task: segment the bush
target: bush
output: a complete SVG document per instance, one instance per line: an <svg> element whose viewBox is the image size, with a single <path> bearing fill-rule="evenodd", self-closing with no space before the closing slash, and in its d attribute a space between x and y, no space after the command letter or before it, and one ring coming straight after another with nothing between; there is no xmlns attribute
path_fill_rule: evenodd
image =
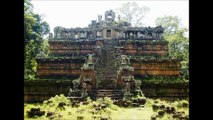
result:
<svg viewBox="0 0 213 120"><path fill-rule="evenodd" d="M173 102L168 102L163 100L157 99L155 100L147 98L145 104L143 108L138 107L138 105L134 104L139 108L133 109L134 108L118 107L118 106L114 104L112 99L107 97L98 99L95 101L93 101L89 98L86 99L86 101L81 101L77 102L78 106L79 107L71 107L70 104L71 103L69 99L68 99L63 95L57 95L54 97L50 98L50 99L43 102L43 104L24 104L25 110L24 114L25 118L25 119L29 119L27 110L28 111L29 111L33 108L38 108L42 111L42 116L37 115L32 119L37 120L51 120L49 119L72 120L81 119L88 120L99 119L103 118L104 119L106 118L110 120L113 119L131 119L136 117L146 119L156 119L169 120L173 119L171 114L178 113L183 113L179 110L184 111L184 114L187 118L188 112L188 108L176 108L175 106L177 105L186 107L188 105L188 101L185 100ZM138 102L138 101L135 97L132 101L132 106L133 104ZM156 105L156 109L152 111L152 105ZM130 101L124 101L126 102L124 103L130 104ZM122 101L117 100L117 102L122 102L122 105L124 102ZM169 108L169 112L165 111L167 109L165 108ZM43 115L44 111L46 113ZM140 110L143 109L142 111Z"/></svg>
<svg viewBox="0 0 213 120"><path fill-rule="evenodd" d="M57 110L58 110L59 107L61 111L62 110L65 109L64 106L68 105L68 107L71 103L69 99L67 98L62 94L60 96L56 95L55 97L51 97L49 100L45 100L43 103L42 108L48 109L52 111ZM61 109L62 107L63 109ZM62 105L63 103L63 106Z"/></svg>
<svg viewBox="0 0 213 120"><path fill-rule="evenodd" d="M176 106L179 108L185 108L189 107L189 102L186 100L177 100L179 101L175 101L174 104Z"/></svg>

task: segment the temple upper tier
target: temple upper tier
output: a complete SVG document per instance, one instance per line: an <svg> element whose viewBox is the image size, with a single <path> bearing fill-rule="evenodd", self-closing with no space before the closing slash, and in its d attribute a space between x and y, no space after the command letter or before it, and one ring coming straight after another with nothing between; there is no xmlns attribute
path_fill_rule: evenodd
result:
<svg viewBox="0 0 213 120"><path fill-rule="evenodd" d="M116 13L111 10L105 12L105 18L103 21L101 15L98 16L98 20L92 20L88 27L82 28L66 28L58 26L54 28L54 37L52 33L50 33L49 39L58 41L63 40L89 40L108 39L129 39L148 40L160 40L164 38L162 36L164 29L162 26L152 27L132 27L131 24L123 21L121 21L119 15L117 21L115 21L115 14Z"/></svg>

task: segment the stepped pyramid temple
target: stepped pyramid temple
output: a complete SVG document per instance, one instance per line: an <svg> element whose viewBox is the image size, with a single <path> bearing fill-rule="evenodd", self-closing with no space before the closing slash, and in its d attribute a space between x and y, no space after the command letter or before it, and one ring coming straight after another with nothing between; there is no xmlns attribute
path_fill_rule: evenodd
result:
<svg viewBox="0 0 213 120"><path fill-rule="evenodd" d="M73 97L82 97L89 96L93 98L108 97L114 98L114 99L126 97L140 93L143 94L141 91L141 80L143 79L160 78L158 77L167 78L180 77L180 61L176 59L172 59L168 58L168 42L163 37L164 28L162 26L150 27L132 27L130 23L124 22L119 19L115 22L115 12L110 10L105 12L104 18L100 14L97 20L92 20L88 27L80 28L66 28L58 26L54 28L54 35L50 33L49 40L49 47L50 51L48 56L44 56L42 53L37 56L37 78L44 79L68 79L72 82L68 96Z"/></svg>

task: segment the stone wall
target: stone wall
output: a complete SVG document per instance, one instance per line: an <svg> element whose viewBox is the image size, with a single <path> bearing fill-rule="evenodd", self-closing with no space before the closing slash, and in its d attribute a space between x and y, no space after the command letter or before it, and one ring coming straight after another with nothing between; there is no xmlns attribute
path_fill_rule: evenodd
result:
<svg viewBox="0 0 213 120"><path fill-rule="evenodd" d="M50 52L49 55L52 56L74 56L85 55L94 53L93 49L94 49L95 46L102 45L102 41L86 41L82 42L78 41L49 41L50 48Z"/></svg>
<svg viewBox="0 0 213 120"><path fill-rule="evenodd" d="M62 94L67 95L70 87L73 87L72 81L70 80L56 80L50 79L52 80L25 80L24 83L24 101L27 102L33 102L42 101L50 98L51 97L55 97L53 96L58 95Z"/></svg>
<svg viewBox="0 0 213 120"><path fill-rule="evenodd" d="M42 59L37 60L38 65L37 70L37 76L41 78L46 78L62 77L66 78L79 77L80 73L80 68L83 64L85 60L83 59L87 54L91 54L97 52L94 48L98 46L103 46L103 40L98 40L94 41L49 41L50 47L50 55L49 53L50 58ZM179 76L180 72L180 65L179 61L167 59L168 60L153 59L147 58L142 60L141 57L148 56L155 57L157 56L162 57L167 54L168 50L168 42L164 40L127 40L129 41L123 40L118 40L119 46L123 46L122 50L122 54L131 56L135 58L135 57L139 56L139 59L130 59L135 71L134 75L138 77L142 77L147 75L150 76ZM57 56L65 56L69 57L68 59L64 58L58 58ZM76 58L80 56L84 56L78 59ZM51 56L56 56L56 57L51 58Z"/></svg>
<svg viewBox="0 0 213 120"><path fill-rule="evenodd" d="M180 62L178 60L166 59L162 60L150 59L131 59L132 66L134 67L134 75L139 77L150 76L166 76L168 77L173 76L178 77L180 74Z"/></svg>
<svg viewBox="0 0 213 120"><path fill-rule="evenodd" d="M79 77L79 76L81 72L80 67L82 67L85 60L81 58L65 58L61 59L59 58L55 59L53 58L50 58L46 59L37 59L38 66L37 67L37 77L42 78L68 78L73 78Z"/></svg>
<svg viewBox="0 0 213 120"><path fill-rule="evenodd" d="M56 95L64 94L66 97L69 91L69 87L72 87L72 81L70 80L32 80L34 81L25 80L24 83L24 101L27 102L37 102L45 100L55 96ZM142 82L142 84L141 88L146 97L151 98L157 98L170 100L179 99L185 99L189 97L189 84L187 83L156 83Z"/></svg>
<svg viewBox="0 0 213 120"><path fill-rule="evenodd" d="M122 53L126 55L132 55L132 56L134 55L141 56L154 55L163 56L167 54L168 52L168 42L164 40L136 40L126 41L124 40L122 41L123 40L119 41L120 45L123 46L123 50Z"/></svg>
<svg viewBox="0 0 213 120"><path fill-rule="evenodd" d="M159 98L161 99L168 100L185 99L189 99L189 82L180 82L176 81L170 82L161 82L163 81L156 82L142 81L142 85L141 88L146 97L155 99Z"/></svg>
<svg viewBox="0 0 213 120"><path fill-rule="evenodd" d="M163 56L167 54L168 52L168 42L164 40L127 40L119 40L119 46L123 46L123 50L122 53L126 55L137 55L141 56L152 55L156 55ZM99 46L100 46L104 43L103 42L102 40L99 40L95 41L53 41L49 41L50 47L50 51L49 55L62 56L68 56L85 55L94 53L94 47ZM114 35L114 33L112 30L112 34Z"/></svg>

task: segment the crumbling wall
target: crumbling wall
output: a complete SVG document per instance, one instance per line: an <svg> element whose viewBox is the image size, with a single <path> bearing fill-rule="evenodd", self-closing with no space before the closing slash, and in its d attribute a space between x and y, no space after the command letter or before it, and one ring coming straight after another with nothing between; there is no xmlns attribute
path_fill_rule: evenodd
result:
<svg viewBox="0 0 213 120"><path fill-rule="evenodd" d="M50 98L55 96L56 95L65 94L63 95L67 96L70 87L73 87L72 81L70 80L25 80L24 83L24 101L27 102L42 102L42 101ZM171 83L155 82L157 83L149 82L143 82L142 80L142 83L141 88L146 97L151 98L157 98L170 100L179 99L187 99L189 96L189 83L187 82L177 82Z"/></svg>
<svg viewBox="0 0 213 120"><path fill-rule="evenodd" d="M71 80L53 80L55 79L47 80L42 80L38 79L40 80L25 80L24 83L24 101L27 102L41 102L55 96L56 95L64 94L66 96L68 94L70 86L72 89L73 85Z"/></svg>

